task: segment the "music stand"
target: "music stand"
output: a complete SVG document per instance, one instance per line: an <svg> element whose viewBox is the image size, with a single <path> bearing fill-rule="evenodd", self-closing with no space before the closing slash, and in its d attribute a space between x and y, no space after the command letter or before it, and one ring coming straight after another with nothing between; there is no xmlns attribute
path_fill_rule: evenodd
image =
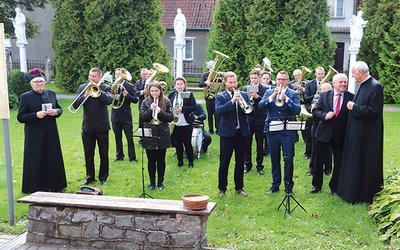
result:
<svg viewBox="0 0 400 250"><path fill-rule="evenodd" d="M142 145L142 150L141 154L142 158L142 164L141 162L142 168L141 172L142 180L142 194L138 197L141 198L146 198L146 194L149 198L153 199L153 197L145 192L144 175L144 148ZM136 136L142 138L147 137L152 137L152 132L150 128L144 128L144 126L140 127L137 129L138 135Z"/></svg>
<svg viewBox="0 0 400 250"><path fill-rule="evenodd" d="M285 133L285 141L286 139L286 131L300 130L304 130L305 128L305 123L302 118L301 121L289 121L287 116L286 116L277 121L271 121L269 125L269 131L284 131ZM286 194L284 198L278 207L278 212L282 204L285 208L284 214L284 218L286 218L286 214L289 214L294 211L297 207L301 207L304 212L307 212L303 206L293 197L293 192L286 193ZM290 204L290 200L292 199L296 204L296 206L292 209L291 210Z"/></svg>

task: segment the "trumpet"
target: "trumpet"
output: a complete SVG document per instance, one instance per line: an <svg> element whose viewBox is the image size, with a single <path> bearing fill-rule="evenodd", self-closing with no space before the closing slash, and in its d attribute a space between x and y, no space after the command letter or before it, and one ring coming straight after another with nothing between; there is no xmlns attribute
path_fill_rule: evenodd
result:
<svg viewBox="0 0 400 250"><path fill-rule="evenodd" d="M97 84L92 82L89 82L85 88L81 91L69 106L68 109L72 114L74 114L79 110L89 97L96 98L98 98L101 94L100 84L104 82L109 76L110 75L110 71L107 71ZM88 93L88 94L85 98L75 110L73 106L77 100L81 98L81 96L85 94L86 90Z"/></svg>
<svg viewBox="0 0 400 250"><path fill-rule="evenodd" d="M125 80L129 81L132 80L132 76L131 75L126 69L122 68L121 69L121 76L117 79L115 81L112 85L111 90L111 92L114 96L112 103L112 107L113 109L117 109L121 108L125 100L125 96L123 94L124 91L126 90L124 86L121 85L121 83Z"/></svg>
<svg viewBox="0 0 400 250"><path fill-rule="evenodd" d="M160 124L160 120L158 118L158 112L160 108L159 109L158 102L158 98L154 98L153 96L154 102L152 103L155 103L157 107L157 108L153 110L152 115L153 119L151 120L151 124L154 125L158 125Z"/></svg>
<svg viewBox="0 0 400 250"><path fill-rule="evenodd" d="M277 96L275 100L275 105L279 107L282 107L284 104L284 102L282 98L282 84L280 84L280 89Z"/></svg>
<svg viewBox="0 0 400 250"><path fill-rule="evenodd" d="M245 114L249 114L253 111L253 107L248 105L241 94L240 91L238 91L233 88L234 93L239 93L240 96L239 97L237 100L239 105L244 112Z"/></svg>

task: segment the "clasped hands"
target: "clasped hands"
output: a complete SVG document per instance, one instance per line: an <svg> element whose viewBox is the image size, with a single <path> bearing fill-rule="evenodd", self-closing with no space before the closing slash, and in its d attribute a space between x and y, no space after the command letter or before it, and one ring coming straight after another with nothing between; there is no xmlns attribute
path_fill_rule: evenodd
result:
<svg viewBox="0 0 400 250"><path fill-rule="evenodd" d="M56 109L49 109L46 111L38 111L36 114L37 118L41 119L44 118L44 117L49 115L50 116L56 116L58 113Z"/></svg>

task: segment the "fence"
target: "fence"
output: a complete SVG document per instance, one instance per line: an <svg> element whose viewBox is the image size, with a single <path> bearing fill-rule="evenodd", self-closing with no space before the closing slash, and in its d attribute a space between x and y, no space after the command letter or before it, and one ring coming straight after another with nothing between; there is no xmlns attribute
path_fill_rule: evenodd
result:
<svg viewBox="0 0 400 250"><path fill-rule="evenodd" d="M27 60L27 67L28 71L34 68L38 68L42 69L43 72L46 73L46 60ZM50 61L49 69L50 71L50 79L54 79L56 75L56 70L54 65L52 61ZM13 72L14 70L14 73L17 68L19 72L20 66L20 61L13 61L12 64Z"/></svg>

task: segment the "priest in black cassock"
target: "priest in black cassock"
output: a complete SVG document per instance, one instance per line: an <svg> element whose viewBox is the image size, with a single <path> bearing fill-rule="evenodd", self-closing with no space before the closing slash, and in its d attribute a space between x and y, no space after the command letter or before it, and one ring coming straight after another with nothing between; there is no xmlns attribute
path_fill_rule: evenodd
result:
<svg viewBox="0 0 400 250"><path fill-rule="evenodd" d="M364 61L356 61L351 68L351 73L360 86L353 100L347 103L349 114L345 140L344 144L341 168L338 184L337 195L346 201L352 203L364 202L367 203L372 203L375 195L382 189L383 183L383 105L384 101L383 92L383 86L375 79L369 75L369 67Z"/></svg>
<svg viewBox="0 0 400 250"><path fill-rule="evenodd" d="M55 92L51 90L45 90L45 79L41 70L37 68L30 71L26 76L31 80L30 83L32 90L21 95L17 118L18 121L25 124L24 131L25 132L23 170L22 193L32 193L38 191L44 191L57 192L63 190L67 185L65 171L59 136L56 122L56 118L60 117L62 113L62 109L57 100Z"/></svg>

